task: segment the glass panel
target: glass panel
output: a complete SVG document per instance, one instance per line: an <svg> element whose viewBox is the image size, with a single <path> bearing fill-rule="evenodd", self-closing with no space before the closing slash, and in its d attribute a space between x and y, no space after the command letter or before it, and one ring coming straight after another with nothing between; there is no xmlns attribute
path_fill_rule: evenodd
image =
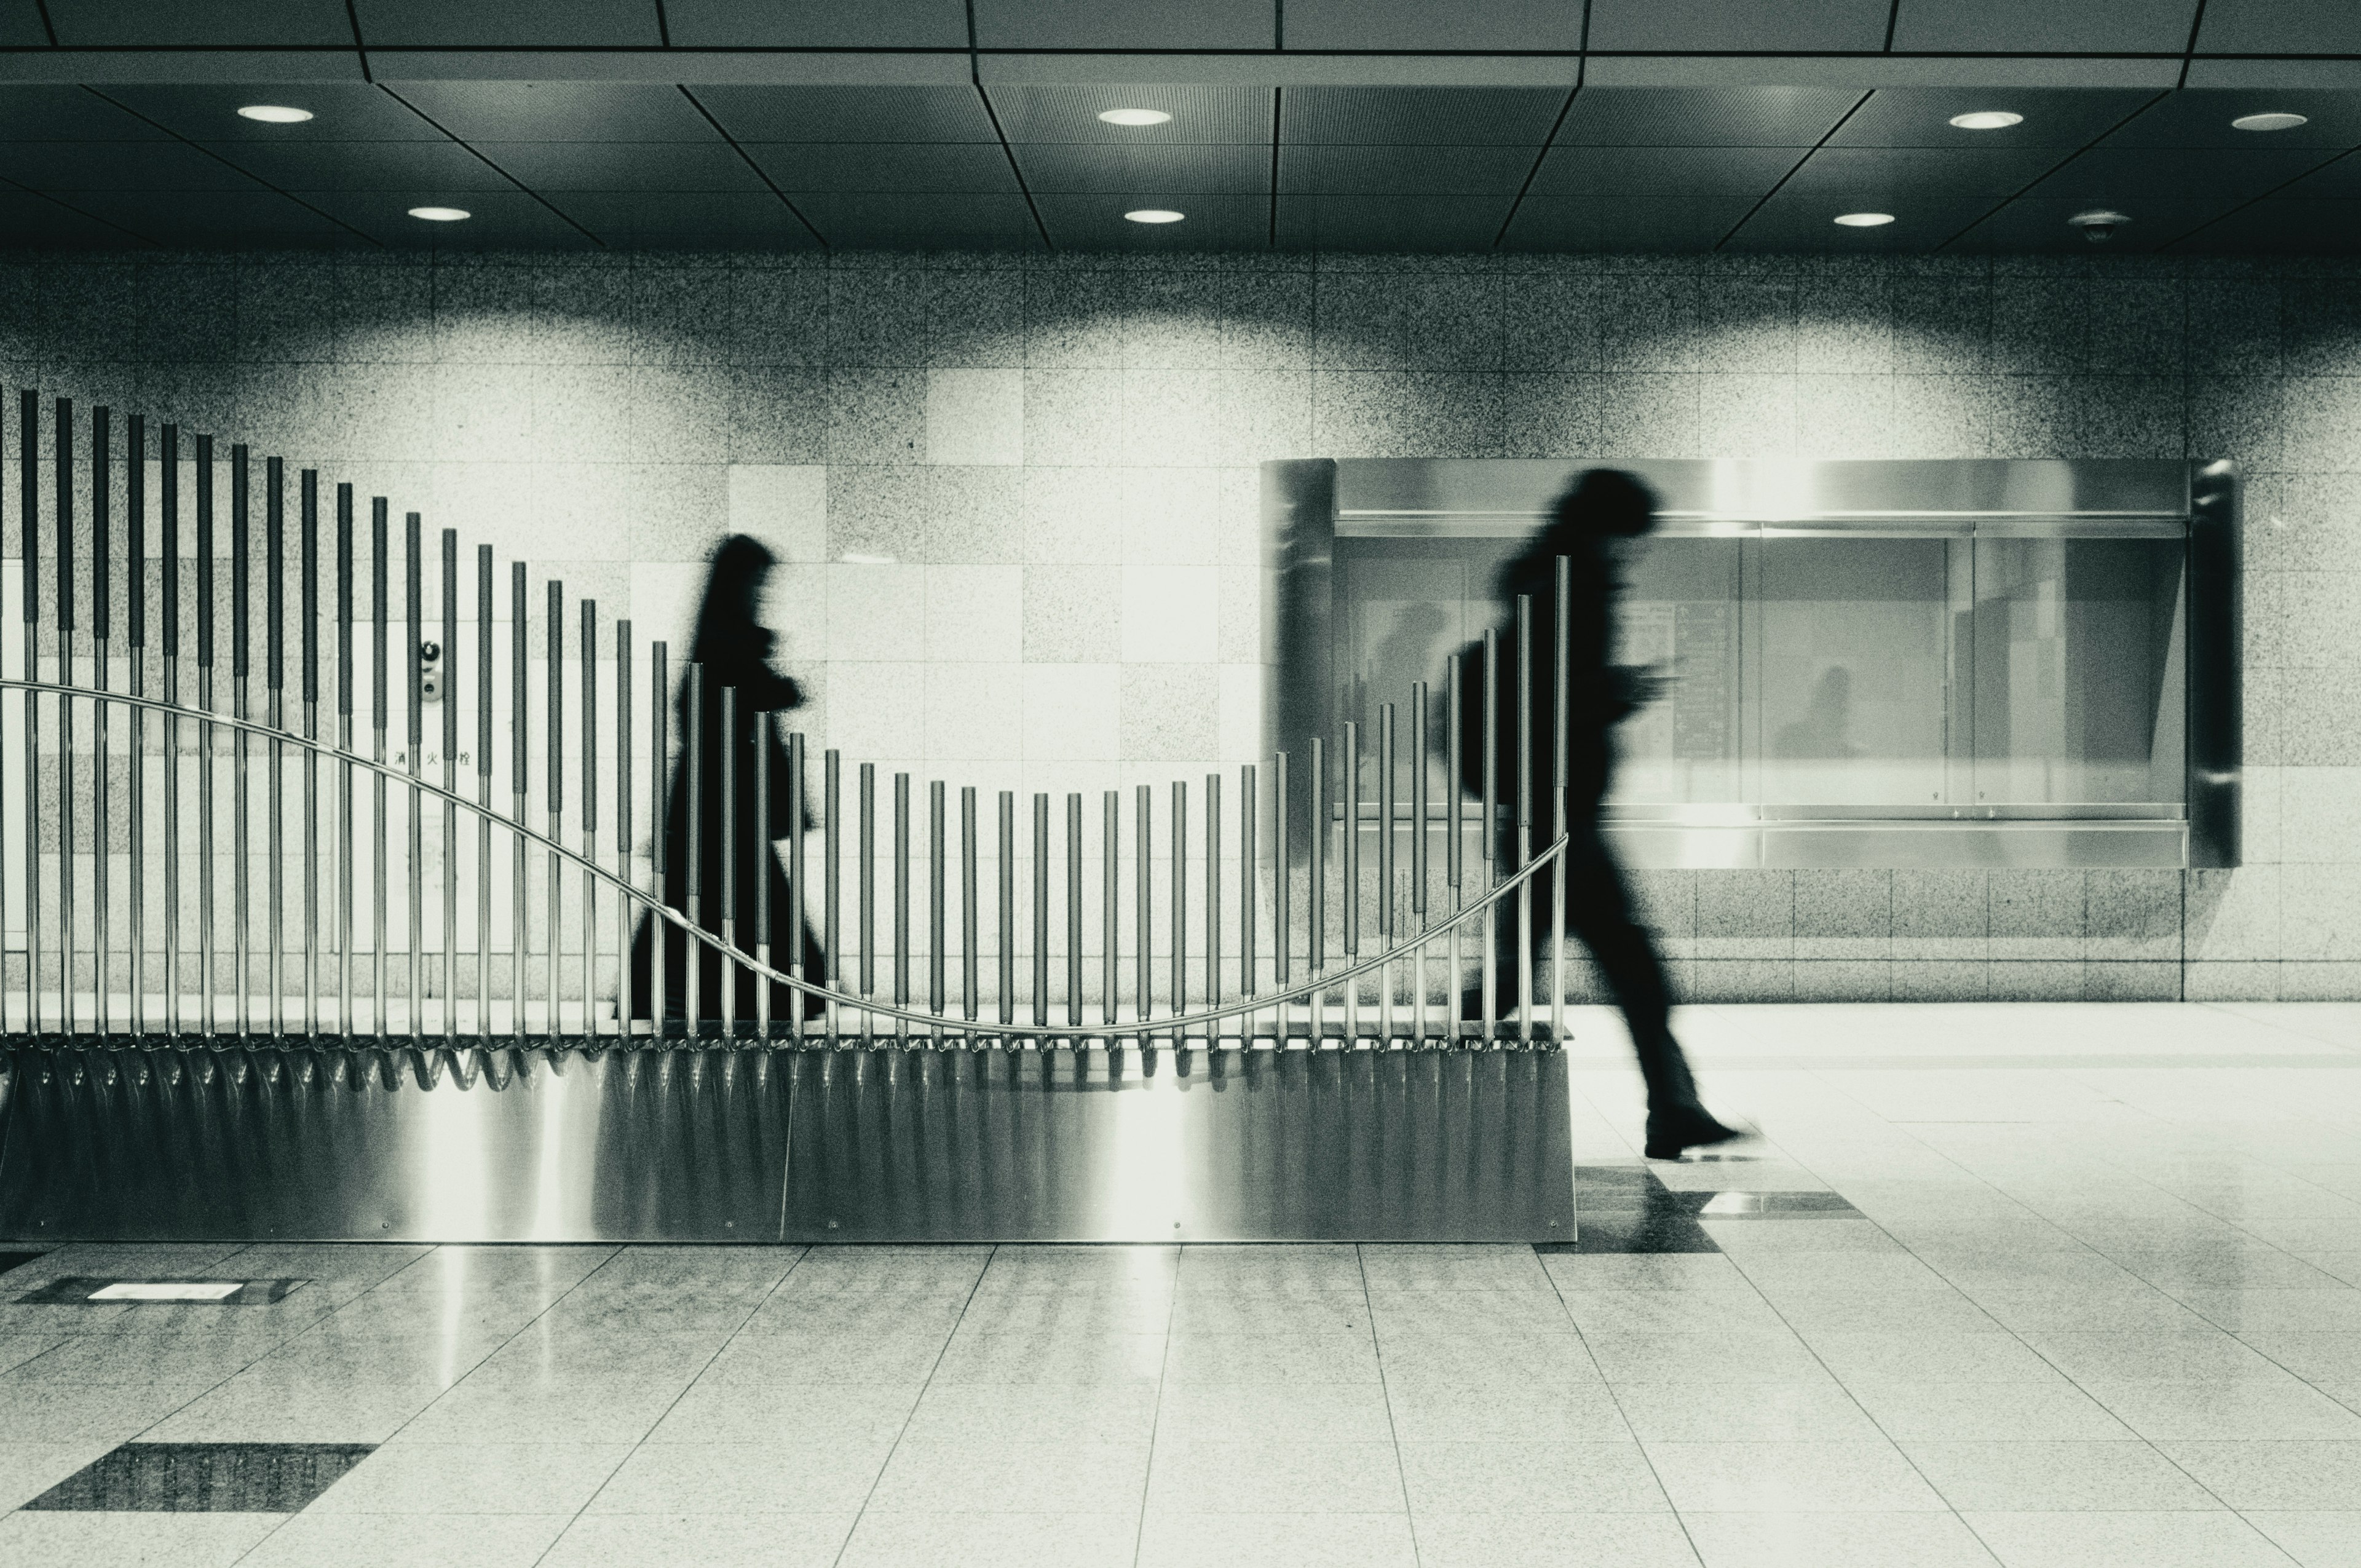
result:
<svg viewBox="0 0 2361 1568"><path fill-rule="evenodd" d="M1985 539L1975 546L1975 800L1989 805L2180 803L2185 793L2182 585L2184 545L2181 540Z"/></svg>
<svg viewBox="0 0 2361 1568"><path fill-rule="evenodd" d="M1746 798L1741 764L1741 543L1735 539L1660 538L1645 542L1626 565L1617 663L1655 666L1673 678L1664 698L1624 721L1615 731L1620 758L1611 799L1619 805L1733 803Z"/></svg>
<svg viewBox="0 0 2361 1568"><path fill-rule="evenodd" d="M1966 542L1935 538L1773 538L1763 547L1763 800L1768 805L1925 807L1946 802L1949 641L1954 634L1949 591L1951 552Z"/></svg>
<svg viewBox="0 0 2361 1568"><path fill-rule="evenodd" d="M1494 574L1522 543L1512 539L1441 540L1339 540L1335 568L1341 578L1342 634L1336 673L1343 701L1339 717L1374 729L1382 703L1397 704L1397 723L1407 724L1411 682L1429 681L1432 704L1443 704L1449 656L1496 620L1491 594ZM1503 678L1513 676L1513 649L1502 647Z"/></svg>

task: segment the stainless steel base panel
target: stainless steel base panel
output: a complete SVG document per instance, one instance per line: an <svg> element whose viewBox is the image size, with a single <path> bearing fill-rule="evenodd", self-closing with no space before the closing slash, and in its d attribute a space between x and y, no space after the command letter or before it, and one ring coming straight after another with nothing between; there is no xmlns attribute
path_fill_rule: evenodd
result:
<svg viewBox="0 0 2361 1568"><path fill-rule="evenodd" d="M1574 1202L1565 1059L1554 1051L907 1048L897 1046L789 1051L704 1047L424 1049L401 1045L271 1048L219 1042L129 1046L60 1041L0 1049L0 1237L35 1241L262 1240L477 1242L1543 1241L1573 1235Z"/></svg>

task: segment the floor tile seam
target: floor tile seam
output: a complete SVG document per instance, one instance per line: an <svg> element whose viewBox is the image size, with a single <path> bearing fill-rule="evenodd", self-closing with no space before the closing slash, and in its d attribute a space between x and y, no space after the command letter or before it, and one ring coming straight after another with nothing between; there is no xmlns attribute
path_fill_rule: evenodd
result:
<svg viewBox="0 0 2361 1568"><path fill-rule="evenodd" d="M1356 1243L1355 1256L1360 1276L1362 1302L1371 1327L1372 1353L1377 1364L1380 1394L1386 1408L1389 1443L1395 1459L1397 1482L1405 1526L1410 1532L1414 1562L1424 1561L1419 1546L1417 1518L1411 1508L1407 1481L1408 1469L1402 1452L1402 1444L1387 1374L1383 1343L1376 1332L1374 1302L1370 1299L1365 1247Z"/></svg>
<svg viewBox="0 0 2361 1568"><path fill-rule="evenodd" d="M985 1254L982 1266L961 1299L960 1314L953 1319L933 1362L883 1460L830 1563L840 1565L876 1496L878 1488L906 1438L919 1405L923 1403L968 1308L972 1304L978 1288L1002 1247L994 1243ZM808 1257L812 1249L807 1247L804 1256Z"/></svg>
<svg viewBox="0 0 2361 1568"><path fill-rule="evenodd" d="M1155 1406L1150 1420L1146 1464L1142 1471L1139 1517L1135 1528L1134 1568L1137 1568L1144 1548L1149 1495L1155 1474L1157 1442L1160 1431L1164 1392L1169 1384L1173 1319L1178 1315L1179 1294L1177 1288L1167 1306L1167 1321L1159 1371ZM1176 1277L1180 1262L1176 1259Z"/></svg>

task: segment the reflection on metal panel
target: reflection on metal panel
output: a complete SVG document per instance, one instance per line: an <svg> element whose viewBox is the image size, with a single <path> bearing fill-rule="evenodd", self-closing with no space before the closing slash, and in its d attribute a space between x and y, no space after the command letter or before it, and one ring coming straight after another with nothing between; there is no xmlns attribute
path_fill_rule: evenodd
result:
<svg viewBox="0 0 2361 1568"><path fill-rule="evenodd" d="M882 1049L800 1053L786 1209L788 1240L927 1242L989 1238L1021 1241L1534 1241L1571 1234L1573 1196L1565 1067L1557 1051L1421 1052L1089 1049L1033 1052Z"/></svg>

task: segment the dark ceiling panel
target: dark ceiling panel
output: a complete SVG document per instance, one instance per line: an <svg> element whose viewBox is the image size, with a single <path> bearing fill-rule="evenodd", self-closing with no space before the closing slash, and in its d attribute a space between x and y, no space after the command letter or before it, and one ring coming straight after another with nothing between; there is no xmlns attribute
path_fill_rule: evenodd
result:
<svg viewBox="0 0 2361 1568"><path fill-rule="evenodd" d="M0 230L11 247L38 249L125 248L136 247L144 236L111 225L41 196L27 192L0 189Z"/></svg>
<svg viewBox="0 0 2361 1568"><path fill-rule="evenodd" d="M641 192L669 191L698 192L740 192L764 189L763 180L734 148L717 138L707 144L599 142L481 142L471 144L489 160L527 188L546 192L560 191Z"/></svg>
<svg viewBox="0 0 2361 1568"><path fill-rule="evenodd" d="M176 191L228 192L261 189L253 179L196 148L176 141L141 143L106 141L73 143L0 142L0 176L32 189L46 191Z"/></svg>
<svg viewBox="0 0 2361 1568"><path fill-rule="evenodd" d="M2055 149L2034 148L1824 148L1809 155L1780 192L1782 199L1795 197L1834 212L1863 210L1867 206L1899 211L1894 204L1924 195L1984 197L1991 201L2014 196L2057 165L2062 156Z"/></svg>
<svg viewBox="0 0 2361 1568"><path fill-rule="evenodd" d="M447 142L448 138L381 87L357 83L281 83L256 85L106 85L105 95L177 134L197 140L296 146L348 141L395 141ZM309 109L316 118L295 125L274 125L243 118L235 112L239 107L260 103Z"/></svg>
<svg viewBox="0 0 2361 1568"><path fill-rule="evenodd" d="M1949 248L1982 253L2143 253L2152 251L2202 225L2239 204L2238 198L2224 196L2212 199L2155 200L2125 209L2134 221L2116 229L2103 246L2093 247L2068 219L2089 205L2080 201L2026 198L2013 201L1952 241Z"/></svg>
<svg viewBox="0 0 2361 1568"><path fill-rule="evenodd" d="M428 204L438 192L515 190L514 182L460 144L444 139L434 142L332 142L305 145L238 142L207 144L210 150L262 181L281 190L416 192L415 204Z"/></svg>
<svg viewBox="0 0 2361 1568"><path fill-rule="evenodd" d="M1892 47L1898 51L1991 53L2041 52L2116 54L2139 53L2180 53L2187 48L2200 0L1899 0Z"/></svg>
<svg viewBox="0 0 2361 1568"><path fill-rule="evenodd" d="M2291 202L2327 199L2361 199L2361 154L2349 153L2332 159L2275 194L2275 199L2283 198Z"/></svg>
<svg viewBox="0 0 2361 1568"><path fill-rule="evenodd" d="M972 87L916 86L853 87L698 86L694 95L733 138L742 141L789 142L995 142L998 138L979 94Z"/></svg>
<svg viewBox="0 0 2361 1568"><path fill-rule="evenodd" d="M1278 242L1282 248L1351 251L1436 252L1488 250L1510 210L1512 198L1504 196L1438 197L1410 203L1373 203L1362 198L1312 194L1281 194L1278 199Z"/></svg>
<svg viewBox="0 0 2361 1568"><path fill-rule="evenodd" d="M1002 130L1011 142L1197 143L1245 142L1269 145L1273 113L1273 90L1266 88L1148 85L1114 88L1070 86L990 86L986 88ZM1113 126L1097 118L1102 112L1122 107L1159 110L1174 116L1169 123L1148 126Z"/></svg>
<svg viewBox="0 0 2361 1568"><path fill-rule="evenodd" d="M1586 89L1576 93L1555 139L1558 145L1806 147L1816 146L1864 95L1857 91L1784 87Z"/></svg>
<svg viewBox="0 0 2361 1568"><path fill-rule="evenodd" d="M1882 50L1890 12L1889 0L1591 0L1588 48L1607 51L1765 51L1777 52Z"/></svg>
<svg viewBox="0 0 2361 1568"><path fill-rule="evenodd" d="M1755 205L1752 197L1576 197L1528 195L1520 204L1501 244L1506 249L1631 252L1695 252L1709 250Z"/></svg>
<svg viewBox="0 0 2361 1568"><path fill-rule="evenodd" d="M152 46L269 46L351 47L355 41L343 0L47 0L47 8L60 47Z"/></svg>
<svg viewBox="0 0 2361 1568"><path fill-rule="evenodd" d="M1356 88L1315 87L1285 89L1280 107L1279 140L1302 145L1366 146L1508 145L1538 148L1549 135L1568 98L1566 89L1488 88Z"/></svg>
<svg viewBox="0 0 2361 1568"><path fill-rule="evenodd" d="M2201 53L2361 54L2361 8L2343 0L2209 0L2196 46Z"/></svg>
<svg viewBox="0 0 2361 1568"><path fill-rule="evenodd" d="M1070 143L1026 144L1012 147L1028 191L1063 194L1119 193L1148 188L1194 193L1268 193L1272 162L1267 148L1240 144L1201 146L1157 144L1130 148Z"/></svg>
<svg viewBox="0 0 2361 1568"><path fill-rule="evenodd" d="M392 91L455 136L469 141L714 141L719 133L675 86L639 83L469 82L402 83Z"/></svg>
<svg viewBox="0 0 2361 1568"><path fill-rule="evenodd" d="M1468 50L1570 51L1581 49L1583 6L1562 0L1456 0L1443 5L1429 0L1291 0L1285 11L1285 46L1291 49L1448 51Z"/></svg>
<svg viewBox="0 0 2361 1568"><path fill-rule="evenodd" d="M1053 243L1060 249L1191 251L1267 248L1269 237L1270 206L1268 197L1203 195L1187 196L1167 192L1116 199L1080 195L1038 196L1036 203ZM1143 205L1166 205L1187 214L1180 223L1150 225L1130 222L1121 214Z"/></svg>
<svg viewBox="0 0 2361 1568"><path fill-rule="evenodd" d="M403 249L496 250L564 250L593 248L598 243L527 192L428 192L423 197L339 192L296 192L291 194L390 246ZM431 223L408 216L408 207L427 204L455 205L472 214L470 220L457 223Z"/></svg>
<svg viewBox="0 0 2361 1568"><path fill-rule="evenodd" d="M2322 164L2330 155L2322 149L2297 148L2265 150L2100 147L2078 155L2027 192L2028 197L2114 203L2135 212L2130 203L2153 199L2181 200L2193 194L2243 200L2267 192Z"/></svg>
<svg viewBox="0 0 2361 1568"><path fill-rule="evenodd" d="M1847 118L1829 139L1832 146L1960 148L2037 147L2070 149L2084 147L2148 104L2158 95L2147 90L1897 88L1878 90L1860 110ZM2024 115L2020 125L1982 131L1962 129L1948 123L1954 115L2001 109Z"/></svg>
<svg viewBox="0 0 2361 1568"><path fill-rule="evenodd" d="M1280 148L1279 181L1281 192L1354 195L1514 195L1524 184L1535 161L1535 150L1529 148L1414 147L1288 147Z"/></svg>
<svg viewBox="0 0 2361 1568"><path fill-rule="evenodd" d="M972 0L977 46L985 49L1268 49L1276 42L1276 0Z"/></svg>
<svg viewBox="0 0 2361 1568"><path fill-rule="evenodd" d="M664 13L669 38L675 48L757 48L965 49L969 42L963 0L861 0L857 5L837 0L666 0Z"/></svg>
<svg viewBox="0 0 2361 1568"><path fill-rule="evenodd" d="M1543 159L1532 185L1533 193L1552 195L1687 196L1763 195L1795 168L1802 153L1795 148L1624 148L1574 147L1559 144Z"/></svg>
<svg viewBox="0 0 2361 1568"><path fill-rule="evenodd" d="M1797 192L1791 183L1762 204L1724 243L1725 250L1849 254L1923 253L1934 250L1991 212L1995 204L1991 199L1951 192L1927 192L1872 208L1830 203L1808 192ZM1840 225L1832 221L1839 212L1883 209L1894 214L1895 222L1872 228Z"/></svg>
<svg viewBox="0 0 2361 1568"><path fill-rule="evenodd" d="M0 143L32 141L77 142L90 140L154 141L169 139L167 133L82 87L59 85L12 85L0 87Z"/></svg>
<svg viewBox="0 0 2361 1568"><path fill-rule="evenodd" d="M365 44L373 47L459 47L660 48L663 40L655 0L502 0L497 5L479 0L352 0Z"/></svg>
<svg viewBox="0 0 2361 1568"><path fill-rule="evenodd" d="M87 192L72 197L73 205L95 216L138 232L169 247L211 248L285 247L346 248L368 247L366 239L290 197L258 188L233 191L177 189Z"/></svg>
<svg viewBox="0 0 2361 1568"><path fill-rule="evenodd" d="M552 196L553 204L610 247L620 248L700 249L817 249L818 241L790 208L773 192L753 193L677 192L573 192Z"/></svg>
<svg viewBox="0 0 2361 1568"><path fill-rule="evenodd" d="M999 146L970 143L935 145L821 143L818 144L741 143L773 184L783 190L883 193L1016 193L1020 190L1005 153Z"/></svg>
<svg viewBox="0 0 2361 1568"><path fill-rule="evenodd" d="M2361 144L2361 94L2304 90L2204 89L2177 92L2165 96L2105 138L2109 146L2179 147L2253 149L2306 147L2345 148ZM2261 132L2239 130L2231 122L2254 114L2289 112L2309 115L2309 124L2285 130Z"/></svg>
<svg viewBox="0 0 2361 1568"><path fill-rule="evenodd" d="M0 48L38 48L47 46L50 39L41 18L40 9L34 0L0 0ZM61 238L39 242L46 244L70 243ZM66 216L59 221L68 225L77 221ZM50 231L62 236L68 229L60 227ZM37 208L34 218L41 218Z"/></svg>
<svg viewBox="0 0 2361 1568"><path fill-rule="evenodd" d="M2285 200L2274 198L2242 207L2177 242L2172 250L2216 254L2353 254L2361 250L2361 200Z"/></svg>
<svg viewBox="0 0 2361 1568"><path fill-rule="evenodd" d="M1032 211L1022 195L889 194L790 192L788 197L832 247L839 248L977 247L1038 250L1043 247Z"/></svg>

